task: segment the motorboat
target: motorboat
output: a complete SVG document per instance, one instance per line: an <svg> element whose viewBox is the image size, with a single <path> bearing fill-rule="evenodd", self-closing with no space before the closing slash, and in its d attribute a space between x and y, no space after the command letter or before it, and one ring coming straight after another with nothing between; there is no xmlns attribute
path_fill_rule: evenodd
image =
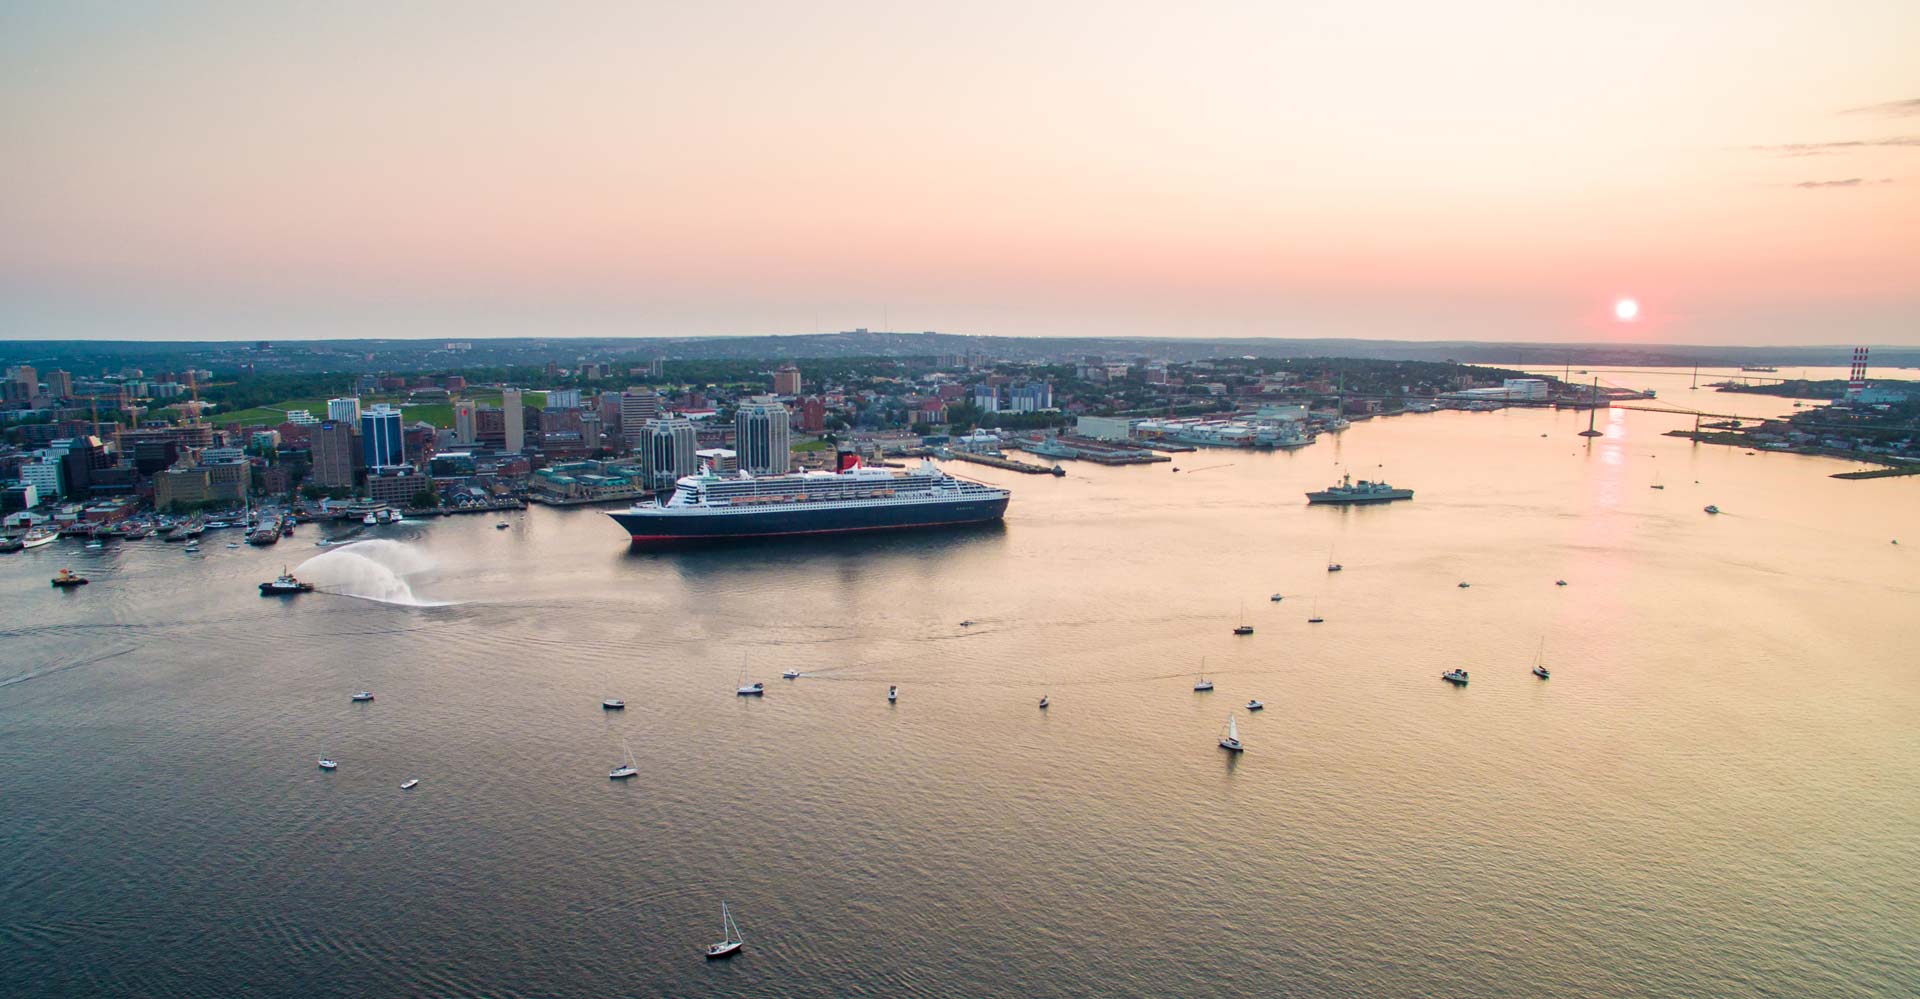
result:
<svg viewBox="0 0 1920 999"><path fill-rule="evenodd" d="M234 542L228 542L225 547L229 549L237 549L241 547L240 543Z"/></svg>
<svg viewBox="0 0 1920 999"><path fill-rule="evenodd" d="M888 691L887 698L890 703L897 701L897 686L890 685Z"/></svg>
<svg viewBox="0 0 1920 999"><path fill-rule="evenodd" d="M1708 514L1718 514L1721 512L1717 505L1708 505L1704 508L1704 512Z"/></svg>
<svg viewBox="0 0 1920 999"><path fill-rule="evenodd" d="M1555 585L1558 586L1563 587L1568 585L1568 582L1564 579L1557 579Z"/></svg>
<svg viewBox="0 0 1920 999"><path fill-rule="evenodd" d="M1238 635L1250 635L1254 633L1254 629L1252 625L1243 624L1236 626L1233 630L1233 634Z"/></svg>
<svg viewBox="0 0 1920 999"><path fill-rule="evenodd" d="M68 588L86 585L91 581L86 577L76 574L70 569L62 568L50 581L51 586L58 588Z"/></svg>
<svg viewBox="0 0 1920 999"><path fill-rule="evenodd" d="M722 904L723 926L723 939L707 946L705 950L705 955L708 960L729 957L738 953L743 946L744 942L724 900Z"/></svg>
<svg viewBox="0 0 1920 999"><path fill-rule="evenodd" d="M409 790L416 786L420 781L416 778L410 778L402 783L399 788L402 790Z"/></svg>
<svg viewBox="0 0 1920 999"><path fill-rule="evenodd" d="M1457 584L1458 588L1463 588L1461 589L1469 588L1470 584L1466 581L1462 581Z"/></svg>
<svg viewBox="0 0 1920 999"><path fill-rule="evenodd" d="M1244 747L1237 735L1237 725L1235 716L1230 713L1228 719L1225 733L1219 741L1219 745L1230 752L1237 753L1244 751Z"/></svg>
<svg viewBox="0 0 1920 999"><path fill-rule="evenodd" d="M1283 599L1283 595L1279 593L1275 593L1270 596L1270 602L1281 602Z"/></svg>
<svg viewBox="0 0 1920 999"><path fill-rule="evenodd" d="M1256 699L1252 699L1245 705L1246 709L1250 712L1264 710L1264 703Z"/></svg>
<svg viewBox="0 0 1920 999"><path fill-rule="evenodd" d="M102 549L104 546L104 542L97 540L87 542L84 546L87 549Z"/></svg>
<svg viewBox="0 0 1920 999"><path fill-rule="evenodd" d="M763 695L765 691L764 684L760 682L755 682L748 685L743 685L736 688L736 695L741 696L756 696Z"/></svg>
<svg viewBox="0 0 1920 999"><path fill-rule="evenodd" d="M603 710L624 710L625 706L624 700L615 698L609 698L602 701Z"/></svg>
<svg viewBox="0 0 1920 999"><path fill-rule="evenodd" d="M511 526L507 521L497 522L495 526L496 530L506 530Z"/></svg>
<svg viewBox="0 0 1920 999"><path fill-rule="evenodd" d="M1467 670L1456 668L1442 673L1443 680L1459 685L1466 685L1469 681L1469 675Z"/></svg>
<svg viewBox="0 0 1920 999"><path fill-rule="evenodd" d="M352 702L370 702L376 699L374 695L371 691L357 691L351 695Z"/></svg>
<svg viewBox="0 0 1920 999"><path fill-rule="evenodd" d="M1339 563L1329 563L1327 567L1327 572L1338 572L1343 570L1343 565Z"/></svg>
<svg viewBox="0 0 1920 999"><path fill-rule="evenodd" d="M782 673L782 678L791 680L800 678L801 674L799 670L793 668L789 668Z"/></svg>
<svg viewBox="0 0 1920 999"><path fill-rule="evenodd" d="M318 758L318 767L323 770L330 771L336 769L338 765L336 761L330 758L324 757Z"/></svg>
<svg viewBox="0 0 1920 999"><path fill-rule="evenodd" d="M1043 710L1049 707L1050 701L1049 697L1044 694L1038 703L1038 707Z"/></svg>

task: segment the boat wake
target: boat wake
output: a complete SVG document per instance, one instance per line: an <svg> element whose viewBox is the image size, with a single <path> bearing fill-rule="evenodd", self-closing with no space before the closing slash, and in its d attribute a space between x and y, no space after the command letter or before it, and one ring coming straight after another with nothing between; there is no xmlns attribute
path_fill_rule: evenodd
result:
<svg viewBox="0 0 1920 999"><path fill-rule="evenodd" d="M437 564L421 551L405 543L383 539L372 539L335 547L300 564L293 573L303 580L312 583L318 591L403 606L422 607L447 606L455 602L424 599L415 594L406 577L433 569Z"/></svg>

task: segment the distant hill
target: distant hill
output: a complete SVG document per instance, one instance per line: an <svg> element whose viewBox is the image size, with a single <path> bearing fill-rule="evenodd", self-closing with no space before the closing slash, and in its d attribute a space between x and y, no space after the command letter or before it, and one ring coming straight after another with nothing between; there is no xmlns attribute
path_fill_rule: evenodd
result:
<svg viewBox="0 0 1920 999"><path fill-rule="evenodd" d="M831 357L924 357L982 352L991 357L1022 361L1065 361L1091 355L1122 359L1135 356L1181 361L1248 355L1274 358L1330 356L1394 360L1444 360L1512 366L1591 365L1628 366L1846 366L1851 348L1835 346L1743 347L1670 344L1561 344L1458 341L1250 338L1086 338L971 336L958 334L853 331L822 334L649 338L504 338L451 342L442 340L122 341L0 341L0 360L89 375L130 366L153 372L193 366L230 374L249 365L261 372L397 372L537 366L553 361L564 367L588 360L636 366L654 359L804 359ZM1874 368L1920 366L1920 348L1872 346Z"/></svg>

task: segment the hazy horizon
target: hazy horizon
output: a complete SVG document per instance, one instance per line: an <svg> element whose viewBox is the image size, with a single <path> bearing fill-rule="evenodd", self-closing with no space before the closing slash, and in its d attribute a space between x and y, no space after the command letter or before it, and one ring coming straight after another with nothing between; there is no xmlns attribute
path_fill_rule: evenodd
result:
<svg viewBox="0 0 1920 999"><path fill-rule="evenodd" d="M998 336L1362 339L1727 346L1920 345L1920 4L1713 2L1677 7L1638 2L1567 12L1524 3L1234 6L1187 13L1147 3L968 7L581 4L550 12L499 4L170 6L12 5L0 11L0 127L13 141L0 166L0 339L476 339L497 337L798 335L861 328ZM1633 322L1614 317L1623 298L1640 304Z"/></svg>

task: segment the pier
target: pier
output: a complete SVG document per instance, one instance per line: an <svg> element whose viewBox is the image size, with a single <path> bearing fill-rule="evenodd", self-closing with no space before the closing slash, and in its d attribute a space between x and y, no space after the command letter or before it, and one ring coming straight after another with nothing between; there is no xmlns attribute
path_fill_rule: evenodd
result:
<svg viewBox="0 0 1920 999"><path fill-rule="evenodd" d="M950 454L953 460L968 462L1029 474L1054 475L1052 466L1043 466L1011 459L997 455L977 454L957 451Z"/></svg>

